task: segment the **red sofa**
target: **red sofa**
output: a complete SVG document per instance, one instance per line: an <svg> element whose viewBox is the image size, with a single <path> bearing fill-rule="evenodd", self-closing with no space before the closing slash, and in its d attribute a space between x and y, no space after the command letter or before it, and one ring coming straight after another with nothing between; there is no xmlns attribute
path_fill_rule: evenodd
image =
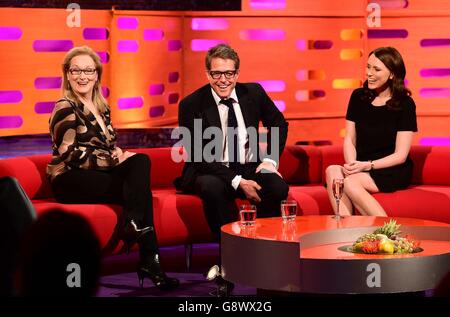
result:
<svg viewBox="0 0 450 317"><path fill-rule="evenodd" d="M181 149L162 148L135 149L134 151L150 155L152 163L151 176L154 199L154 220L160 246L177 245L188 245L211 241L211 234L202 210L201 201L198 197L176 193L172 183L173 179L180 175L183 164L174 162L171 158L171 151L177 151ZM422 218L450 223L450 170L446 165L450 160L450 147L413 146L411 156L415 164L413 182L410 188L389 194L381 193L375 195L390 216ZM50 154L0 160L0 176L12 176L18 179L33 203L39 215L57 206L64 211L81 214L91 223L103 246L107 246L113 254L122 246L112 239L112 235L122 208L115 205L68 205L56 203L45 175L45 168L50 159ZM342 146L288 146L283 153L280 162L280 171L290 186L290 196L298 201L300 215L333 214L324 185L324 171L329 164L343 164Z"/></svg>

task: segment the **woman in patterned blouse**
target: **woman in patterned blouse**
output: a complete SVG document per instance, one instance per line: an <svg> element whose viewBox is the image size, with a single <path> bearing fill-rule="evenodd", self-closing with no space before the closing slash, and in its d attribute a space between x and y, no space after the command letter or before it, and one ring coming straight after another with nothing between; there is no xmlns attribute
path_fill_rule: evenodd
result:
<svg viewBox="0 0 450 317"><path fill-rule="evenodd" d="M62 98L56 104L49 121L52 140L53 157L47 168L47 173L56 199L62 203L115 203L123 206L123 221L119 222L118 229L127 249L136 241L139 246L140 262L137 271L141 287L146 276L160 289L165 290L176 288L180 282L176 279L167 277L160 265L159 253L153 219L152 194L150 188L150 161L147 155L124 151L116 146L116 133L112 126L109 107L101 92L102 65L99 56L89 47L74 47L66 54L62 68L63 75Z"/></svg>

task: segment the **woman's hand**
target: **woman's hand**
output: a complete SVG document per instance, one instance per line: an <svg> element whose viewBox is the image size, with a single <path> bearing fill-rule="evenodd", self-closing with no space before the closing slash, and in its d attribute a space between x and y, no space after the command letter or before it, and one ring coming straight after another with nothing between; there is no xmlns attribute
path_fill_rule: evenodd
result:
<svg viewBox="0 0 450 317"><path fill-rule="evenodd" d="M371 168L371 163L367 161L353 161L349 163L343 165L343 172L346 176L349 175L361 172L369 171Z"/></svg>
<svg viewBox="0 0 450 317"><path fill-rule="evenodd" d="M135 152L131 152L127 151L123 152L123 151L121 148L117 147L115 147L111 154L111 157L114 159L118 159L120 164L130 157L136 154Z"/></svg>
<svg viewBox="0 0 450 317"><path fill-rule="evenodd" d="M111 154L112 158L115 159L122 155L123 153L122 149L118 147L115 147Z"/></svg>

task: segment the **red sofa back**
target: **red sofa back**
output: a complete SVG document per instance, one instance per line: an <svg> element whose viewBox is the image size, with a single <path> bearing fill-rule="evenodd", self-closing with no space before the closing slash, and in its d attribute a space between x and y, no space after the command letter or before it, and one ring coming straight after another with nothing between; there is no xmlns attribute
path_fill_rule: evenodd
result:
<svg viewBox="0 0 450 317"><path fill-rule="evenodd" d="M445 165L450 163L450 147L442 146L425 146L415 145L411 147L410 156L414 163L412 185L450 185L450 169ZM327 166L334 164L342 165L344 162L343 151L342 146L324 146L320 148L322 156L322 163L321 168L322 178L322 182L325 182L325 170Z"/></svg>
<svg viewBox="0 0 450 317"><path fill-rule="evenodd" d="M280 160L279 170L289 184L295 185L324 183L326 167L332 164L343 164L342 146L287 146ZM12 176L18 179L26 192L31 199L38 199L52 197L50 186L45 174L46 165L50 161L51 155L35 155L37 156L22 157L0 160L0 176ZM450 147L428 146L413 146L411 150L411 157L414 162L413 184L444 185L450 185L450 169L445 166L450 160ZM173 180L182 173L183 164L179 162L183 156L182 148L148 148L146 149L132 149L132 151L149 155L152 163L151 174L152 188L168 188L173 187Z"/></svg>

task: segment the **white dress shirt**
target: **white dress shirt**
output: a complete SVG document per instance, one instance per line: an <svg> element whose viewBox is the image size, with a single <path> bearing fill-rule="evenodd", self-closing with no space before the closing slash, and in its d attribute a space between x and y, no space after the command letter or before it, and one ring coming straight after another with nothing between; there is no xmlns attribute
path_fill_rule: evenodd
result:
<svg viewBox="0 0 450 317"><path fill-rule="evenodd" d="M251 152L248 143L248 135L243 117L235 89L233 89L229 97L227 97L233 99L233 106L235 113L237 121L238 127L238 139L239 157L239 161L242 165L247 162L251 162L255 154ZM223 140L223 144L222 163L228 167L229 163L227 141L228 113L229 109L227 105L220 103L221 99L211 87L212 94L218 108L221 123L221 127L224 136ZM237 189L242 178L242 175L238 175L232 180L231 184L234 189ZM268 159L264 159L264 161L268 161L272 163L276 168L276 163L272 160Z"/></svg>

